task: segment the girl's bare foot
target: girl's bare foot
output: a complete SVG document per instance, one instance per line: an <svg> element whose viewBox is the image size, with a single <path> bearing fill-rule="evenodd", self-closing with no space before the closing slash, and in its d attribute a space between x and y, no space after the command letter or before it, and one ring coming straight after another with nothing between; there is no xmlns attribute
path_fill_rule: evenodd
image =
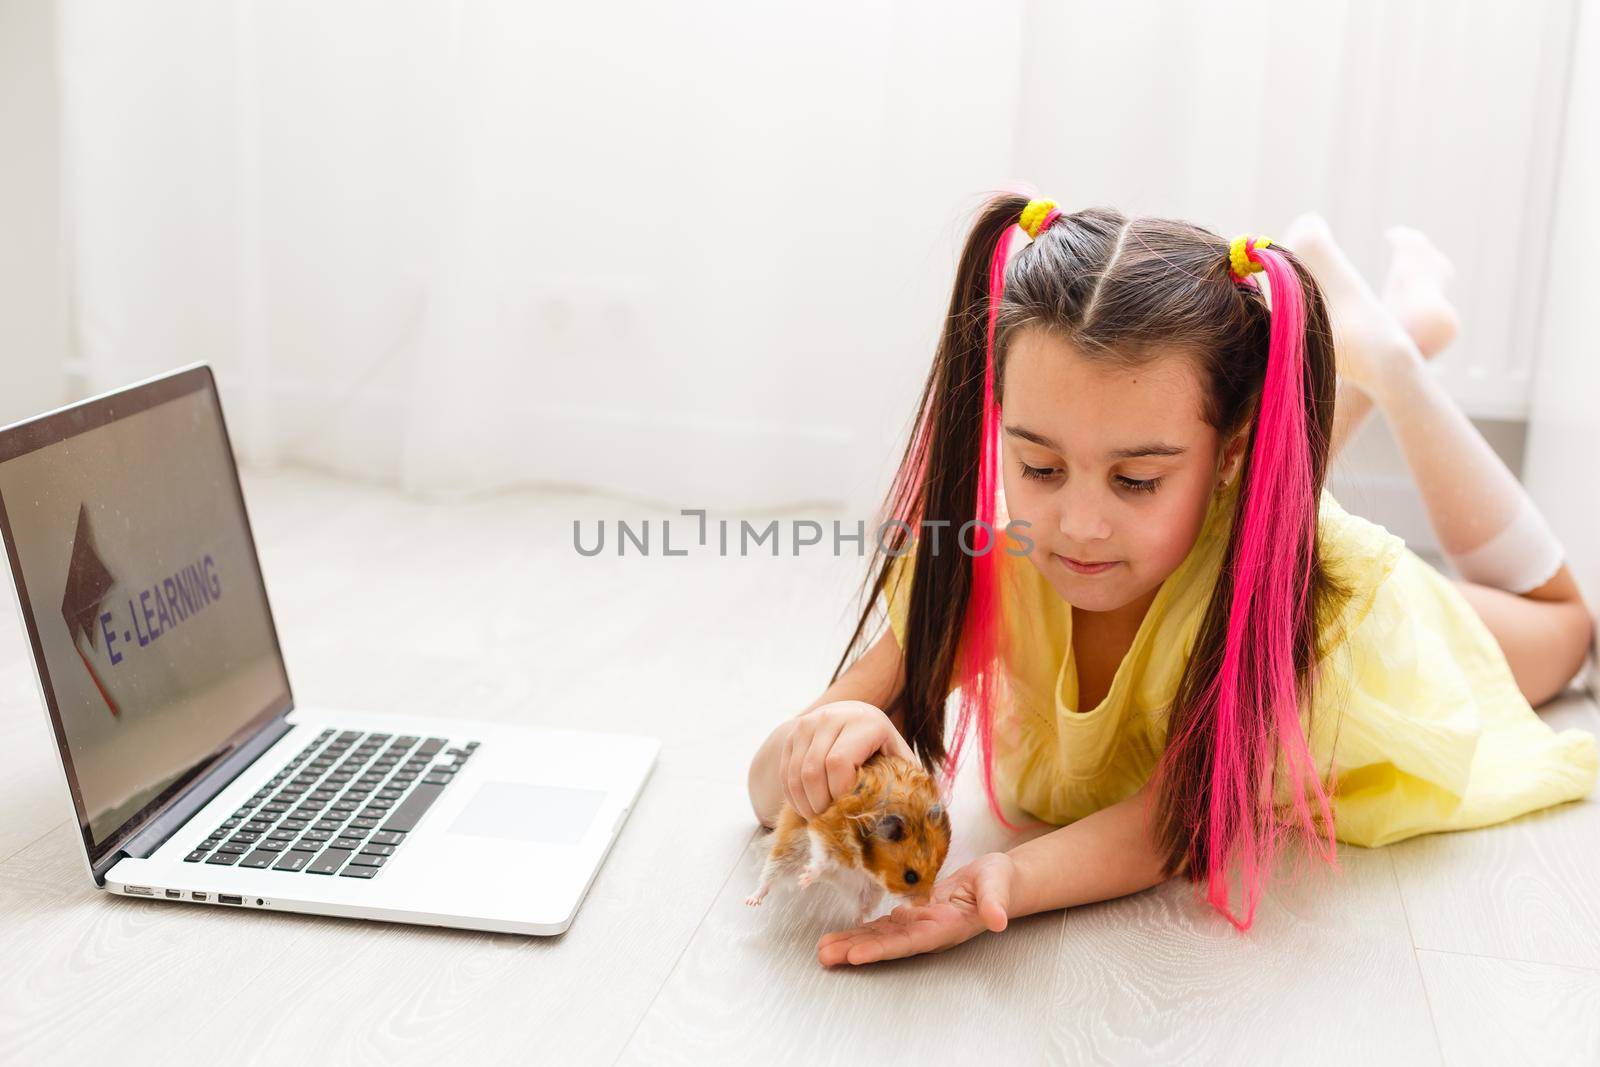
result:
<svg viewBox="0 0 1600 1067"><path fill-rule="evenodd" d="M1394 313L1385 307L1335 242L1326 222L1317 214L1302 214L1290 224L1283 243L1310 268L1326 299L1333 328L1339 375L1376 400L1385 382L1405 364L1422 360L1418 347Z"/></svg>
<svg viewBox="0 0 1600 1067"><path fill-rule="evenodd" d="M1391 244L1392 257L1382 296L1384 303L1412 338L1425 358L1431 358L1450 344L1459 332L1460 322L1455 307L1445 298L1445 289L1455 274L1454 264L1423 233L1410 227L1392 226L1385 234Z"/></svg>

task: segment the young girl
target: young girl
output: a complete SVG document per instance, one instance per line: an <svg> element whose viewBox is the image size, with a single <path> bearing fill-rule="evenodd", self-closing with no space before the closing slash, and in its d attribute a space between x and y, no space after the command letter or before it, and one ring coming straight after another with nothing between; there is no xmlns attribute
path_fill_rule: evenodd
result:
<svg viewBox="0 0 1600 1067"><path fill-rule="evenodd" d="M994 783L1023 811L1063 828L977 860L939 881L930 905L904 905L860 928L825 935L818 947L822 963L859 963L945 948L1020 916L1133 893L1178 874L1203 885L1212 907L1247 930L1279 844L1294 835L1334 862L1334 839L1371 847L1427 832L1481 826L1588 794L1597 778L1595 738L1578 730L1556 734L1532 709L1571 681L1593 643L1591 618L1554 538L1518 483L1427 372L1423 360L1452 339L1456 320L1442 293L1450 266L1419 233L1391 232L1397 253L1382 304L1314 217L1298 220L1282 245L1256 236L1228 242L1194 225L1097 209L1064 214L1051 201L1002 195L983 208L966 242L943 334L885 513L911 534L874 566L868 605L822 699L772 732L750 766L752 807L767 826L784 800L809 819L853 786L858 766L879 749L922 760L952 781L967 731L976 726L988 804L1003 823ZM1448 580L1382 527L1345 512L1322 487L1328 461L1373 403L1384 410L1414 473L1442 548L1465 580ZM891 628L842 673L884 594ZM946 697L961 689L953 752L944 747Z"/></svg>

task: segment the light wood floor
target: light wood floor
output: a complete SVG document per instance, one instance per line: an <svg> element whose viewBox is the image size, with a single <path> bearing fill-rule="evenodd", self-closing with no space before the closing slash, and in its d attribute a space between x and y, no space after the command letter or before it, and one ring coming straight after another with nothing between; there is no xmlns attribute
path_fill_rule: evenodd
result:
<svg viewBox="0 0 1600 1067"><path fill-rule="evenodd" d="M816 698L840 648L859 561L812 548L778 558L716 555L717 534L682 558L661 556L660 511L581 494L512 494L487 501L429 504L311 473L246 473L246 491L297 701L657 734L662 758L570 931L556 939L531 939L114 898L95 891L85 873L14 610L0 621L0 1062L729 1063L987 1062L1004 1063L1600 1063L1600 800L1590 799L1482 831L1425 838L1378 850L1345 849L1340 880L1279 887L1243 937L1174 883L1106 905L1031 917L942 954L849 969L819 967L817 937L844 924L849 908L825 897L776 889L760 909L745 906L766 845L745 796L747 760L773 724ZM654 516L650 558L581 557L572 546L572 521ZM1006 844L967 772L955 803L955 864ZM1600 731L1600 711L1574 692L1543 709L1553 725ZM672 524L673 549L692 545L692 519Z"/></svg>

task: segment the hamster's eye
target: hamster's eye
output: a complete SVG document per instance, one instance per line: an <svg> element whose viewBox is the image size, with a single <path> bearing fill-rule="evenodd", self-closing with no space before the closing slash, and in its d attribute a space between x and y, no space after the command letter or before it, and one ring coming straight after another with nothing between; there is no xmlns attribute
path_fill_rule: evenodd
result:
<svg viewBox="0 0 1600 1067"><path fill-rule="evenodd" d="M907 869L904 875L904 879L907 884L916 884L920 880L917 872L911 869Z"/></svg>

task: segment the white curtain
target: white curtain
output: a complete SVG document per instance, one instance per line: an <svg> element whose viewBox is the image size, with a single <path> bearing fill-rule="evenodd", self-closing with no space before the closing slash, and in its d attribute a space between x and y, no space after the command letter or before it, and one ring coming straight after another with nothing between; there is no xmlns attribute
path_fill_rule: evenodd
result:
<svg viewBox="0 0 1600 1067"><path fill-rule="evenodd" d="M499 0L61 2L58 34L74 380L88 393L201 358L216 365L236 445L247 463L307 462L437 495L526 483L570 483L691 507L766 507L827 499L867 511L882 487L940 326L962 224L984 191L1025 179L1069 205L1101 202L1269 233L1301 207L1323 207L1375 267L1380 224L1397 218L1425 225L1467 269L1466 290L1494 291L1484 350L1537 334L1512 260L1488 261L1485 232L1538 234L1560 114L1511 121L1564 83L1558 45L1571 5L1471 5L1471 17L1438 0L1386 5L957 3L833 0L786 4L610 2L556 6ZM1484 396L1526 398L1514 368L1493 367ZM1449 52L1444 85L1401 74Z"/></svg>
<svg viewBox="0 0 1600 1067"><path fill-rule="evenodd" d="M938 320L936 289L948 284L947 227L985 186L1008 177L1021 6L864 2L531 5L519 2L175 3L136 6L69 1L62 7L62 64L79 363L85 389L107 388L196 358L216 364L237 447L250 463L305 462L440 494L526 482L571 482L692 507L871 498L882 459L908 418Z"/></svg>

